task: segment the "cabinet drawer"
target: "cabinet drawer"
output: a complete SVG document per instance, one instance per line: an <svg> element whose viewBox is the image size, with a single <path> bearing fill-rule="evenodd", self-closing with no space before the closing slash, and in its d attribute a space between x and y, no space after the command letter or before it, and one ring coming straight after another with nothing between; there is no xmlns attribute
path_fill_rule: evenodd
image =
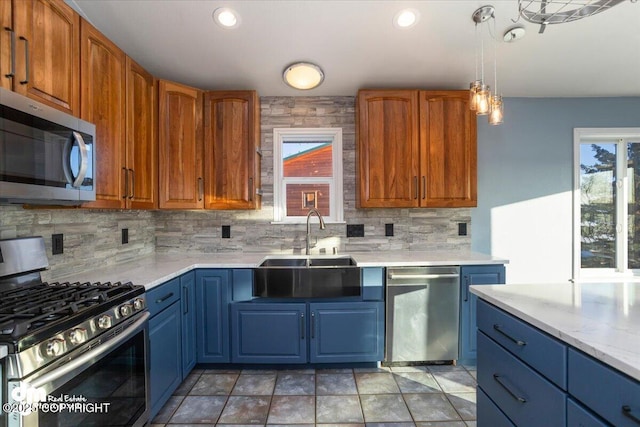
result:
<svg viewBox="0 0 640 427"><path fill-rule="evenodd" d="M572 427L608 427L609 425L583 407L573 399L569 398L567 404L567 426Z"/></svg>
<svg viewBox="0 0 640 427"><path fill-rule="evenodd" d="M565 345L533 327L515 318L509 314L493 306L482 300L478 300L477 308L478 329L483 332L526 363L542 374L565 391L567 387L567 349Z"/></svg>
<svg viewBox="0 0 640 427"><path fill-rule="evenodd" d="M151 318L169 306L180 298L180 285L179 278L175 278L146 292L147 303Z"/></svg>
<svg viewBox="0 0 640 427"><path fill-rule="evenodd" d="M640 383L586 355L570 348L569 353L569 393L583 404L612 424L619 427L628 426L638 426L640 417Z"/></svg>
<svg viewBox="0 0 640 427"><path fill-rule="evenodd" d="M565 424L566 410L566 394L481 332L478 335L478 384L514 424L522 427L529 426L560 426Z"/></svg>
<svg viewBox="0 0 640 427"><path fill-rule="evenodd" d="M483 391L480 387L477 390L477 423L478 427L516 427L500 410Z"/></svg>

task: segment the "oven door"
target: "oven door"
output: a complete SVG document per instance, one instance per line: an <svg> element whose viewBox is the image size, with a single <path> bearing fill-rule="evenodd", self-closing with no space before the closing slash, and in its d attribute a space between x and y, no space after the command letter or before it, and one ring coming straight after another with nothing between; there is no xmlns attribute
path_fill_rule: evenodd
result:
<svg viewBox="0 0 640 427"><path fill-rule="evenodd" d="M72 360L48 372L35 374L16 384L9 383L10 402L12 398L12 391L16 386L21 387L27 394L35 391L41 400L37 410L26 415L15 413L9 414L9 427L114 426L142 426L148 421L149 409L148 352L148 319L149 315L146 311L137 319L118 334L113 335L114 331L106 332L112 334L108 341L104 341Z"/></svg>

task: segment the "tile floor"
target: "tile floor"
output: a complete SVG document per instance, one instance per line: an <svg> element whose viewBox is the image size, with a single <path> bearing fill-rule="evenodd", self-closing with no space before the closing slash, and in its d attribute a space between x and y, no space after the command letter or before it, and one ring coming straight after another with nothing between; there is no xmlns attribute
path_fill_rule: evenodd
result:
<svg viewBox="0 0 640 427"><path fill-rule="evenodd" d="M365 426L390 427L464 427L476 425L476 372L474 366L431 366L366 369L238 370L195 369L181 385L153 421L151 427L250 425L292 425L301 426L341 424L345 427Z"/></svg>

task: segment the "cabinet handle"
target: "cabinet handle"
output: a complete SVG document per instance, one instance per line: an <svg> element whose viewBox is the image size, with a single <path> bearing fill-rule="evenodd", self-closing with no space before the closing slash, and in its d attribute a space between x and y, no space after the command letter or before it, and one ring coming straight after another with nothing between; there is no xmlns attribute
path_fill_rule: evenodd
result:
<svg viewBox="0 0 640 427"><path fill-rule="evenodd" d="M516 400L521 403L526 403L526 399L523 398L517 395L504 384L500 379L501 377L497 374L493 374L493 377L496 382L503 388Z"/></svg>
<svg viewBox="0 0 640 427"><path fill-rule="evenodd" d="M301 340L304 340L305 338L305 326L304 315L302 312L300 319Z"/></svg>
<svg viewBox="0 0 640 427"><path fill-rule="evenodd" d="M493 327L497 332L501 334L514 343L519 346L525 346L527 343L524 341L515 338L511 336L502 330L500 325L498 324L494 324Z"/></svg>
<svg viewBox="0 0 640 427"><path fill-rule="evenodd" d="M465 276L465 287L464 300L465 302L468 301L469 297L469 286L471 285L469 276Z"/></svg>
<svg viewBox="0 0 640 427"><path fill-rule="evenodd" d="M633 414L632 408L628 405L623 405L622 408L623 415L629 418L634 421L638 424L640 424L640 418L637 416Z"/></svg>
<svg viewBox="0 0 640 427"><path fill-rule="evenodd" d="M10 73L4 75L8 78L13 78L15 75L15 64L16 36L14 31L10 28L9 27L5 27L6 31L10 32L11 38L10 37L11 42L10 53L10 62L11 60Z"/></svg>
<svg viewBox="0 0 640 427"><path fill-rule="evenodd" d="M198 201L202 201L203 200L204 190L203 178L199 177L198 180Z"/></svg>
<svg viewBox="0 0 640 427"><path fill-rule="evenodd" d="M172 292L163 297L156 300L156 304L159 304L165 301L173 296L175 294Z"/></svg>
<svg viewBox="0 0 640 427"><path fill-rule="evenodd" d="M26 75L24 80L20 81L20 84L28 84L29 82L30 61L29 60L29 40L22 36L20 36L20 40L24 41L25 45L25 71Z"/></svg>
<svg viewBox="0 0 640 427"><path fill-rule="evenodd" d="M129 178L128 169L124 167L122 167L122 169L124 172L124 185L123 194L122 198L126 200L127 196L129 188Z"/></svg>
<svg viewBox="0 0 640 427"><path fill-rule="evenodd" d="M253 201L253 191L254 193L253 184L253 177L250 177L249 180L249 200L250 202Z"/></svg>
<svg viewBox="0 0 640 427"><path fill-rule="evenodd" d="M133 169L129 169L129 171L131 175L130 188L129 199L134 199L135 195L135 173Z"/></svg>
<svg viewBox="0 0 640 427"><path fill-rule="evenodd" d="M311 339L314 339L315 337L315 312L311 312L311 327L310 325L311 333Z"/></svg>
<svg viewBox="0 0 640 427"><path fill-rule="evenodd" d="M185 287L183 287L183 293L184 305L183 314L185 315L189 312L188 301L188 289L185 285Z"/></svg>
<svg viewBox="0 0 640 427"><path fill-rule="evenodd" d="M423 200L426 199L426 177L424 176L422 176L422 198Z"/></svg>
<svg viewBox="0 0 640 427"><path fill-rule="evenodd" d="M418 176L414 176L414 189L415 187L414 195L414 199L418 199L419 190L418 185Z"/></svg>

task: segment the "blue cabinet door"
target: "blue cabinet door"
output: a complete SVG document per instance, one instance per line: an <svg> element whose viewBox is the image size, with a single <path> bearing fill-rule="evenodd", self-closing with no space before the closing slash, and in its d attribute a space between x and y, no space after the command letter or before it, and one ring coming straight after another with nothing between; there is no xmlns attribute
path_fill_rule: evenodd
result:
<svg viewBox="0 0 640 427"><path fill-rule="evenodd" d="M181 309L182 317L181 321L182 333L182 378L184 380L194 367L196 363L196 309L195 304L196 300L195 291L195 271L184 274L180 277L181 297Z"/></svg>
<svg viewBox="0 0 640 427"><path fill-rule="evenodd" d="M232 363L307 363L307 316L305 303L232 303L231 307Z"/></svg>
<svg viewBox="0 0 640 427"><path fill-rule="evenodd" d="M179 302L175 302L149 320L149 352L150 374L150 403L151 409L150 420L156 415L182 381L181 342L181 319Z"/></svg>
<svg viewBox="0 0 640 427"><path fill-rule="evenodd" d="M480 265L476 266L461 266L461 289L460 334L460 349L459 362L475 362L477 356L476 327L476 307L477 297L469 292L469 286L473 285L494 284L505 284L505 269L504 265Z"/></svg>
<svg viewBox="0 0 640 427"><path fill-rule="evenodd" d="M310 363L327 363L370 362L384 360L384 302L349 302L347 303L310 303Z"/></svg>
<svg viewBox="0 0 640 427"><path fill-rule="evenodd" d="M229 339L229 290L231 270L221 269L206 269L196 271L196 314L197 326L196 331L197 363L226 363L230 362Z"/></svg>

